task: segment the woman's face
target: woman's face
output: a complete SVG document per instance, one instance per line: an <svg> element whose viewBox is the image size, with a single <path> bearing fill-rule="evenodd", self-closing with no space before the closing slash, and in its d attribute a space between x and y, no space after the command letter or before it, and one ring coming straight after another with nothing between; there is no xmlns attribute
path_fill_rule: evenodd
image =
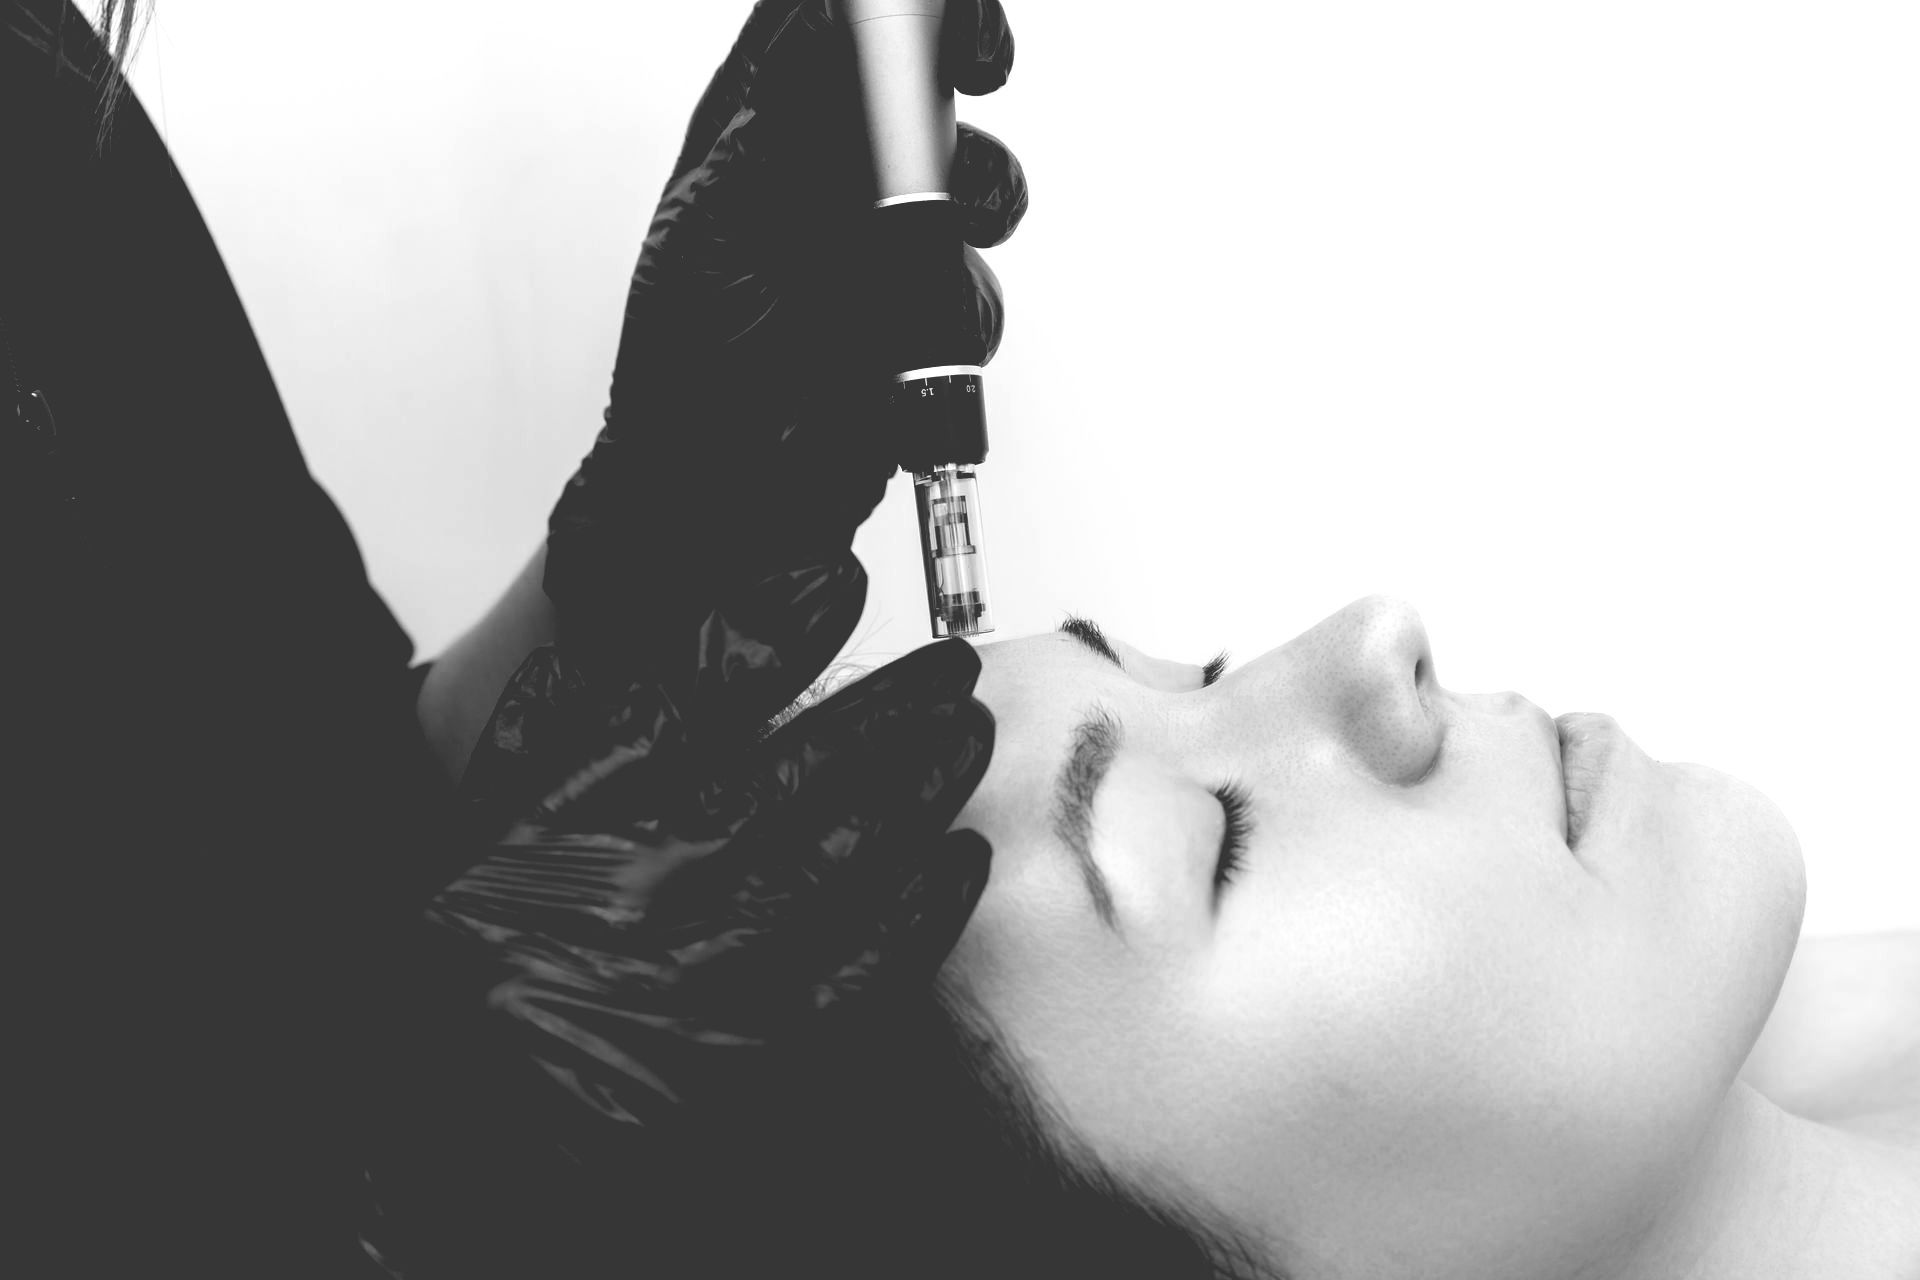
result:
<svg viewBox="0 0 1920 1280"><path fill-rule="evenodd" d="M1549 716L1515 693L1461 694L1442 687L1419 615L1398 600L1360 599L1279 648L1203 687L1201 668L1150 657L1116 640L1117 666L1076 635L1056 633L982 646L978 695L998 721L991 768L955 825L980 830L995 848L991 881L947 969L991 1014L1043 1093L1102 1157L1221 1211L1304 1276L1570 1278L1623 1253L1675 1186L1765 1022L1795 948L1806 892L1797 840L1777 808L1748 786L1702 766L1653 761L1603 717L1579 722L1591 754L1568 781L1593 804L1570 849L1560 744ZM1232 783L1248 797L1244 866L1216 891L1225 816L1215 791ZM1082 864L1065 794L1091 800ZM1077 729L1098 708L1109 731ZM1110 899L1111 928L1094 904Z"/></svg>

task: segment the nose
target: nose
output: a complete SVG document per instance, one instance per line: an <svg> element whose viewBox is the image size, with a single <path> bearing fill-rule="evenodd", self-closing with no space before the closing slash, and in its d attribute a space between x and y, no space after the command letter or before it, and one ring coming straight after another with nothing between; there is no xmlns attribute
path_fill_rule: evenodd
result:
<svg viewBox="0 0 1920 1280"><path fill-rule="evenodd" d="M1329 725L1364 769L1383 781L1407 786L1425 778L1439 761L1446 727L1430 641L1417 610L1402 600L1378 594L1353 602L1314 627L1309 663Z"/></svg>

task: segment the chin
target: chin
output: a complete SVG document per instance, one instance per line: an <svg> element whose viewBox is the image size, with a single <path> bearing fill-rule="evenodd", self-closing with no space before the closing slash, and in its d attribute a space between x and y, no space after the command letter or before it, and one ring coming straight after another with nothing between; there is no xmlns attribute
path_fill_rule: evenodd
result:
<svg viewBox="0 0 1920 1280"><path fill-rule="evenodd" d="M1681 790L1689 815L1686 847L1680 849L1676 870L1694 882L1683 891L1705 933L1720 933L1719 943L1735 968L1727 977L1752 999L1756 1035L1778 993L1797 946L1805 909L1807 887L1802 847L1791 823L1778 805L1751 784L1706 765L1661 764Z"/></svg>
<svg viewBox="0 0 1920 1280"><path fill-rule="evenodd" d="M1718 822L1723 829L1722 848L1756 890L1769 895L1768 912L1795 939L1804 915L1806 892L1805 866L1800 841L1789 819L1775 802L1748 782L1704 765L1686 764L1669 767L1693 771L1714 797Z"/></svg>

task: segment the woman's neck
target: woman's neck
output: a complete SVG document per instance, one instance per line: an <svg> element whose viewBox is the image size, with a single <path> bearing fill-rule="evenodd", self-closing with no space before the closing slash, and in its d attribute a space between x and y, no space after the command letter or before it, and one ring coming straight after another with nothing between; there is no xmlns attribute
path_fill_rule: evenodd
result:
<svg viewBox="0 0 1920 1280"><path fill-rule="evenodd" d="M1611 1273L1618 1280L1857 1280L1883 1280L1897 1276L1920 1276L1920 1150L1786 1112L1749 1085L1736 1081L1684 1180L1623 1266Z"/></svg>

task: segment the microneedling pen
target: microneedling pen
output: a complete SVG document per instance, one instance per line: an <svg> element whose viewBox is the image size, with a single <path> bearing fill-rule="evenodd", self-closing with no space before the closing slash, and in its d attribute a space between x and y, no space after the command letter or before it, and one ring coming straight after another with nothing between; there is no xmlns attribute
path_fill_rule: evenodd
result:
<svg viewBox="0 0 1920 1280"><path fill-rule="evenodd" d="M963 210L948 190L957 137L953 89L941 81L938 50L946 0L834 0L834 17L849 29L873 164L876 198L868 216L880 273L892 384L888 424L901 448L900 464L912 472L933 637L974 635L993 631L986 576L977 471L987 449L982 368L964 361L951 330L942 334L940 281L950 281L964 251Z"/></svg>

